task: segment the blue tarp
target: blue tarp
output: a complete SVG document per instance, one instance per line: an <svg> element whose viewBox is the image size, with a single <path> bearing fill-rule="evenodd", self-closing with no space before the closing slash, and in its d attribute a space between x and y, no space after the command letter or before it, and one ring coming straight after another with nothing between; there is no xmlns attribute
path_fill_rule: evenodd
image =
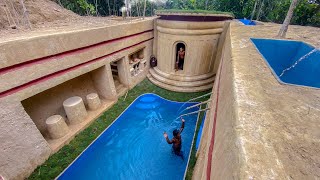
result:
<svg viewBox="0 0 320 180"><path fill-rule="evenodd" d="M320 88L320 80L319 76L320 72L320 51L309 45L303 42L297 41L281 40L267 39L263 39L251 38L251 40L254 44L265 60L268 64L271 70L279 82L283 83L307 86L315 87L316 88Z"/></svg>
<svg viewBox="0 0 320 180"><path fill-rule="evenodd" d="M243 24L249 26L253 26L257 24L253 21L251 21L247 19L238 19L239 21L243 23Z"/></svg>

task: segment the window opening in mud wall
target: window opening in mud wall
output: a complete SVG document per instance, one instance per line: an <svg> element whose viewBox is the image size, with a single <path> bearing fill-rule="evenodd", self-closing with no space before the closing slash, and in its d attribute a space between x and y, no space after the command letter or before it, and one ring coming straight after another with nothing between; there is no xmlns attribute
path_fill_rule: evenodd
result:
<svg viewBox="0 0 320 180"><path fill-rule="evenodd" d="M175 69L176 71L180 70L184 70L183 69L185 58L185 44L183 43L177 43L176 47L175 48L176 55L175 58L176 56L175 61Z"/></svg>

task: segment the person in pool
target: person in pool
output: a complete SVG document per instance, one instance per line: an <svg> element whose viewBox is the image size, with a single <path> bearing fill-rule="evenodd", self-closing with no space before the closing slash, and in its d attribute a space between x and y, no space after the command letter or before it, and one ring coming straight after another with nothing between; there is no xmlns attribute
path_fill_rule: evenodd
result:
<svg viewBox="0 0 320 180"><path fill-rule="evenodd" d="M171 141L168 137L168 135L165 131L164 134L164 136L168 144L173 144L172 147L174 153L179 156L183 156L183 154L181 150L182 145L182 141L181 134L184 128L185 122L185 121L181 116L181 120L182 124L180 128L181 129L177 129L173 131L173 136L174 136Z"/></svg>

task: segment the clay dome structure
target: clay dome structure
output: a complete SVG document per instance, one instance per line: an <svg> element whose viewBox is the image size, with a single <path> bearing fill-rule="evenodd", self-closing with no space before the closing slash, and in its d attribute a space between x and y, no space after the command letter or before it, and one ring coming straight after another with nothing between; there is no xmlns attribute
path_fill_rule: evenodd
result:
<svg viewBox="0 0 320 180"><path fill-rule="evenodd" d="M218 42L225 28L225 23L229 20L233 19L233 16L228 14L215 14L190 11L185 11L164 10L155 12L159 17L155 23L155 33L154 52L156 55L158 61L158 65L152 69L151 68L149 77L150 81L159 86L166 89L179 92L194 92L203 91L212 88L218 63L216 63L218 49L222 47L222 42Z"/></svg>

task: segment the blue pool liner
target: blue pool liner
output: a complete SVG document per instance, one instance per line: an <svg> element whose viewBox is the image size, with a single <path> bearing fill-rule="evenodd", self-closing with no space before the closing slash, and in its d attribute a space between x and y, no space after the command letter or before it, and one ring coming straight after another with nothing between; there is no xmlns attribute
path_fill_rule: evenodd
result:
<svg viewBox="0 0 320 180"><path fill-rule="evenodd" d="M202 135L202 132L205 120L206 114L205 112L204 115L202 119L202 120L198 133L196 143L196 150L198 150L200 143Z"/></svg>
<svg viewBox="0 0 320 180"><path fill-rule="evenodd" d="M245 25L248 26L255 26L256 24L256 22L248 20L249 19L237 19Z"/></svg>
<svg viewBox="0 0 320 180"><path fill-rule="evenodd" d="M275 77L280 83L284 84L316 88L320 88L320 80L319 76L320 72L320 51L316 49L312 46L306 43L299 41L269 39L251 38L251 40L260 54L261 54ZM306 57L294 66L294 67L287 71L281 76L282 72L293 65L303 57ZM314 52L308 55L306 55L311 52Z"/></svg>
<svg viewBox="0 0 320 180"><path fill-rule="evenodd" d="M110 126L99 135L97 139L90 144L57 178L58 180L69 179L88 179L92 180L99 179L113 179L111 180L122 179L126 180L133 179L156 179L184 179L186 174L187 166L189 161L198 115L194 114L184 117L185 121L185 127L182 133L182 150L184 158L176 155L172 152L172 145L168 144L163 136L163 132L166 131L170 139L172 139L172 130L180 128L181 124L180 118L176 118L178 111L182 105L189 106L197 104L197 102L188 102L190 103L177 102L164 99L154 94L143 94L136 99ZM198 106L185 111L185 113L193 112L199 110Z"/></svg>

